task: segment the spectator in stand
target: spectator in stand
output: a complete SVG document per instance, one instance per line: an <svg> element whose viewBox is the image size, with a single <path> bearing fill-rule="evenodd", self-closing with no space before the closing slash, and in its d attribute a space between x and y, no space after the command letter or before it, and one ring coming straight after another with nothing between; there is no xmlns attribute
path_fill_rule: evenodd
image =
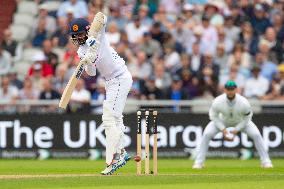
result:
<svg viewBox="0 0 284 189"><path fill-rule="evenodd" d="M259 43L260 43L264 41L267 43L268 48L266 53L270 61L271 61L278 64L282 61L282 44L280 40L277 40L276 36L276 32L273 27L268 27L265 32L263 36L261 38L260 36Z"/></svg>
<svg viewBox="0 0 284 189"><path fill-rule="evenodd" d="M270 81L271 81L274 75L277 74L277 65L267 59L267 58L268 57L263 54L259 52L258 52L255 57L255 62L260 66L261 70L261 75L266 78Z"/></svg>
<svg viewBox="0 0 284 189"><path fill-rule="evenodd" d="M225 47L225 51L226 53L230 53L233 49L234 45L233 39L232 41L231 39L226 37L225 31L223 27L219 27L218 30L218 43L223 43Z"/></svg>
<svg viewBox="0 0 284 189"><path fill-rule="evenodd" d="M42 80L42 84L43 88L40 92L39 99L42 100L51 100L60 99L60 95L61 96L57 91L53 89L51 78L45 78ZM51 104L49 105L47 105L43 106L42 111L50 113L56 112L57 106L58 105Z"/></svg>
<svg viewBox="0 0 284 189"><path fill-rule="evenodd" d="M222 25L224 24L224 20L223 16L218 12L222 11L218 8L221 8L221 6L224 6L221 0L219 3L216 3L216 1L211 1L213 2L209 2L205 5L204 9L204 13L209 17L210 17L210 24L217 27Z"/></svg>
<svg viewBox="0 0 284 189"><path fill-rule="evenodd" d="M53 88L52 83L50 78L44 78L42 81L43 88L40 93L39 98L39 99L44 100L49 100L58 99L60 98L60 94L55 90Z"/></svg>
<svg viewBox="0 0 284 189"><path fill-rule="evenodd" d="M37 72L41 73L41 76L44 77L48 77L53 75L54 71L51 65L49 63L48 65L47 59L43 52L39 52L38 54L34 55L34 57L32 59L34 63L33 63L28 72L28 75L31 76L32 76Z"/></svg>
<svg viewBox="0 0 284 189"><path fill-rule="evenodd" d="M172 73L175 73L181 66L180 60L180 56L178 52L176 51L175 50L174 46L170 44L164 46L165 58L165 66L168 71Z"/></svg>
<svg viewBox="0 0 284 189"><path fill-rule="evenodd" d="M181 67L176 71L175 75L179 75L177 76L182 77L182 73L185 71L187 71L191 74L189 75L193 75L194 73L191 67L191 57L188 55L184 53L185 54L181 54Z"/></svg>
<svg viewBox="0 0 284 189"><path fill-rule="evenodd" d="M147 27L148 28L150 28L153 22L153 21L148 15L149 7L147 5L143 4L144 5L140 5L138 15L139 19L141 20L141 24Z"/></svg>
<svg viewBox="0 0 284 189"><path fill-rule="evenodd" d="M228 66L228 58L229 58L227 53L225 53L225 45L223 43L219 43L217 46L216 53L216 55L214 59L215 63L219 66L220 70L220 73L223 74L227 68Z"/></svg>
<svg viewBox="0 0 284 189"><path fill-rule="evenodd" d="M257 4L255 4L253 14L251 19L250 20L251 23L257 35L260 35L264 33L267 27L269 27L271 24L269 20L266 15L266 11L263 5L259 3Z"/></svg>
<svg viewBox="0 0 284 189"><path fill-rule="evenodd" d="M90 0L88 4L89 12L97 13L98 12L107 12L107 7L105 5L105 1L103 0Z"/></svg>
<svg viewBox="0 0 284 189"><path fill-rule="evenodd" d="M190 48L193 42L193 37L194 39L193 33L189 29L185 27L185 21L182 17L178 17L175 23L175 25L173 29L171 29L171 32L172 36L176 41L177 42L181 44L183 49L185 49Z"/></svg>
<svg viewBox="0 0 284 189"><path fill-rule="evenodd" d="M162 91L166 91L164 90L170 86L172 81L171 78L170 74L165 70L164 64L158 63L160 64L155 64L154 69L155 83L156 87L160 89Z"/></svg>
<svg viewBox="0 0 284 189"><path fill-rule="evenodd" d="M215 53L218 40L218 37L216 28L211 25L209 21L210 17L207 16L209 15L203 15L202 18L202 26L203 30L201 40L200 46L201 50L201 53L211 53L213 56Z"/></svg>
<svg viewBox="0 0 284 189"><path fill-rule="evenodd" d="M187 3L183 6L182 14L185 18L185 27L191 30L193 30L194 26L196 26L200 21L200 20L197 15L196 13L195 15L195 9L194 5Z"/></svg>
<svg viewBox="0 0 284 189"><path fill-rule="evenodd" d="M230 67L225 70L224 71L221 75L219 79L219 92L223 92L224 90L224 86L227 81L231 80L235 81L238 87L238 93L242 94L243 92L244 87L246 78L243 75L240 69L240 66L236 64L232 64Z"/></svg>
<svg viewBox="0 0 284 189"><path fill-rule="evenodd" d="M51 40L48 39L43 42L42 49L44 54L47 59L47 63L51 65L54 71L55 71L57 66L59 62L58 61L58 55L53 52L52 50L53 48Z"/></svg>
<svg viewBox="0 0 284 189"><path fill-rule="evenodd" d="M129 42L135 44L137 44L140 39L142 38L143 34L149 30L150 29L146 26L141 24L141 21L139 17L137 16L133 16L133 21L129 22L126 26L125 30L127 34Z"/></svg>
<svg viewBox="0 0 284 189"><path fill-rule="evenodd" d="M23 48L22 50L22 45L20 44L12 38L12 33L10 29L8 28L4 30L3 35L2 47L11 54L13 62L19 61L21 59Z"/></svg>
<svg viewBox="0 0 284 189"><path fill-rule="evenodd" d="M284 99L284 91L282 88L281 90L280 80L280 76L275 76L272 80L269 87L268 91L265 95L261 97L261 100L279 100ZM281 75L281 72L280 73Z"/></svg>
<svg viewBox="0 0 284 189"><path fill-rule="evenodd" d="M161 29L161 30L165 32L166 30L167 32L167 29L172 27L174 19L168 14L167 14L165 6L161 5L159 5L158 10L153 16L153 19L154 23L160 23Z"/></svg>
<svg viewBox="0 0 284 189"><path fill-rule="evenodd" d="M34 88L33 83L31 79L32 78L26 77L24 81L23 87L19 92L19 99L24 100L34 100L38 99L39 95L39 91L40 92L38 89Z"/></svg>
<svg viewBox="0 0 284 189"><path fill-rule="evenodd" d="M18 78L17 69L16 71L13 67L9 72L7 76L9 77L10 83L12 85L16 87L18 88L16 89L22 89L23 85L23 82Z"/></svg>
<svg viewBox="0 0 284 189"><path fill-rule="evenodd" d="M112 1L111 4L116 3L116 7L119 7L120 13L121 16L127 18L129 20L130 20L134 11L134 8L136 0L120 0L116 1ZM136 12L135 13L136 15Z"/></svg>
<svg viewBox="0 0 284 189"><path fill-rule="evenodd" d="M258 38L254 33L251 23L247 22L244 22L241 27L241 32L239 36L240 43L242 44L244 49L248 52L254 56L257 51L257 46Z"/></svg>
<svg viewBox="0 0 284 189"><path fill-rule="evenodd" d="M209 97L208 98L216 97L218 94L218 83L219 67L213 61L213 55L209 53L205 53L203 57L202 63L197 74L198 78L199 78L203 97L205 98Z"/></svg>
<svg viewBox="0 0 284 189"><path fill-rule="evenodd" d="M74 17L76 18L87 17L88 13L88 8L86 2L82 0L69 0L62 2L59 8L58 9L57 13L57 17L67 17L66 10L71 9L75 10L74 11Z"/></svg>
<svg viewBox="0 0 284 189"><path fill-rule="evenodd" d="M108 29L106 33L106 37L110 43L111 45L115 45L119 43L120 41L121 34L120 33L118 29L118 27L116 23L114 22L110 22L108 25Z"/></svg>
<svg viewBox="0 0 284 189"><path fill-rule="evenodd" d="M133 99L140 99L141 97L141 93L143 89L145 82L144 80L140 79L137 77L137 73L133 72L135 73L131 73L133 81L131 89L131 93L130 91L128 98Z"/></svg>
<svg viewBox="0 0 284 189"><path fill-rule="evenodd" d="M251 78L249 78L245 84L244 91L244 96L248 98L255 98L260 99L265 95L269 88L269 80L260 75L261 67L260 69L259 65L254 65L251 70L252 74Z"/></svg>
<svg viewBox="0 0 284 189"><path fill-rule="evenodd" d="M225 16L224 29L225 35L226 33L226 38L227 38L233 41L234 43L238 41L238 36L239 36L241 31L240 28L234 25L234 21L232 16L228 15L229 16Z"/></svg>
<svg viewBox="0 0 284 189"><path fill-rule="evenodd" d="M184 89L187 93L188 99L193 99L201 95L201 89L200 82L197 77L188 70L186 69L182 70L182 71L180 75L182 80L183 85L182 83Z"/></svg>
<svg viewBox="0 0 284 189"><path fill-rule="evenodd" d="M10 53L4 49L3 45L0 45L0 76L8 74L12 66L12 61Z"/></svg>
<svg viewBox="0 0 284 189"><path fill-rule="evenodd" d="M166 32L162 31L161 27L161 23L159 22L155 22L150 29L150 32L153 39L158 41L161 45L162 44L164 43L165 33Z"/></svg>
<svg viewBox="0 0 284 189"><path fill-rule="evenodd" d="M67 23L70 23L74 18L74 9L73 8L70 8L66 9L66 17L63 17L67 19Z"/></svg>
<svg viewBox="0 0 284 189"><path fill-rule="evenodd" d="M211 75L213 76L211 77L218 78L219 72L219 66L214 62L214 58L212 54L208 52L203 55L201 64L197 73L197 74L203 78L205 78L202 76ZM211 73L212 74L209 74L209 72ZM210 71L208 70L212 70ZM212 73L211 72L212 71Z"/></svg>
<svg viewBox="0 0 284 189"><path fill-rule="evenodd" d="M160 1L159 5L162 6L166 7L165 8L165 12L166 11L168 15L176 15L180 13L182 8L182 2L179 0L171 1L173 0L160 0Z"/></svg>
<svg viewBox="0 0 284 189"><path fill-rule="evenodd" d="M152 74L148 79L145 79L145 82L143 88L142 86L141 95L141 99L144 100L152 100L161 99L163 98L163 94L161 90L160 89L156 87L155 82L155 78Z"/></svg>
<svg viewBox="0 0 284 189"><path fill-rule="evenodd" d="M192 46L191 62L191 70L195 73L197 73L200 68L202 59L202 56L200 52L200 46L198 42L195 42Z"/></svg>
<svg viewBox="0 0 284 189"><path fill-rule="evenodd" d="M65 65L61 64L56 68L55 77L53 77L53 88L61 94L63 93L64 89L67 84L68 80L67 76L66 78L67 66Z"/></svg>
<svg viewBox="0 0 284 189"><path fill-rule="evenodd" d="M11 102L15 102L16 99L18 99L19 91L16 87L10 84L10 81L8 77L6 76L2 76L1 80L0 95L0 99L3 100L13 103Z"/></svg>
<svg viewBox="0 0 284 189"><path fill-rule="evenodd" d="M2 101L6 101L8 105L0 105L0 112L3 113L15 113L16 111L16 107L10 106L13 105L15 103L18 98L19 90L14 86L10 84L10 81L8 77L7 76L3 76L1 79L0 94L0 98Z"/></svg>
<svg viewBox="0 0 284 189"><path fill-rule="evenodd" d="M44 18L40 18L38 21L38 25L37 26L34 30L32 34L32 46L37 47L41 47L44 40L48 38L48 33L46 29L46 20Z"/></svg>
<svg viewBox="0 0 284 189"><path fill-rule="evenodd" d="M58 28L56 32L52 35L52 43L53 47L65 47L67 44L69 40L69 33L68 35L69 30L67 20L66 18L58 18L57 21Z"/></svg>
<svg viewBox="0 0 284 189"><path fill-rule="evenodd" d="M239 66L239 70L243 75L244 77L248 78L250 73L249 70L251 67L251 58L250 54L246 51L242 45L243 44L238 43L236 44L235 45L232 54L229 56L228 61L228 66L235 64Z"/></svg>
<svg viewBox="0 0 284 189"><path fill-rule="evenodd" d="M171 85L166 91L165 95L165 99L175 100L176 101L180 100L184 100L188 99L187 91L182 87L182 82L181 78L177 75L174 75L173 77L173 81Z"/></svg>
<svg viewBox="0 0 284 189"><path fill-rule="evenodd" d="M108 23L113 22L115 22L119 28L120 32L121 31L125 30L125 28L128 22L127 18L126 18L122 16L121 16L119 7L117 7L111 6L113 7L109 7L109 13L110 11L108 18Z"/></svg>
<svg viewBox="0 0 284 189"><path fill-rule="evenodd" d="M156 14L159 3L159 1L153 0L134 0L132 1L136 2L134 9L134 13L137 13L139 9L140 6L143 5L143 4L148 6L149 10L149 12L148 13L151 18L155 12Z"/></svg>
<svg viewBox="0 0 284 189"><path fill-rule="evenodd" d="M153 55L157 56L161 55L161 46L159 42L153 39L150 33L149 32L145 32L141 41L138 45L138 50L145 52L147 56L147 58L151 58Z"/></svg>
<svg viewBox="0 0 284 189"><path fill-rule="evenodd" d="M89 112L90 110L91 97L91 93L89 91L85 89L85 84L83 79L79 79L75 88L71 96L70 105L70 111L73 112Z"/></svg>
<svg viewBox="0 0 284 189"><path fill-rule="evenodd" d="M283 41L284 37L284 23L283 14L280 10L280 12L277 12L274 16L273 14L273 18L272 22L273 20L272 26L274 29L277 35L276 35L278 40Z"/></svg>
<svg viewBox="0 0 284 189"><path fill-rule="evenodd" d="M40 20L45 20L45 29L47 32L49 36L55 32L56 30L56 22L55 18L49 15L48 12L48 5L44 3L40 5L39 6L39 11L38 16L35 21L34 28L35 31L37 27L38 29L38 27Z"/></svg>
<svg viewBox="0 0 284 189"><path fill-rule="evenodd" d="M149 77L152 72L152 68L150 64L147 60L147 58L145 52L141 51L139 51L136 53L136 57L132 57L130 61L129 60L128 68L131 73L137 73L137 77L140 79L145 79Z"/></svg>

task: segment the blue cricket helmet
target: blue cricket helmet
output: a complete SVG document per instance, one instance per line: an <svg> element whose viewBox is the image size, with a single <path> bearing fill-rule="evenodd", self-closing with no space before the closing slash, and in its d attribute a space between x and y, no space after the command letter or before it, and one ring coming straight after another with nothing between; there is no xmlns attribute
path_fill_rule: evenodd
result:
<svg viewBox="0 0 284 189"><path fill-rule="evenodd" d="M70 35L72 35L80 33L84 31L87 31L88 30L88 26L90 25L88 21L86 19L82 18L78 18L74 19L70 22L69 27L69 31Z"/></svg>

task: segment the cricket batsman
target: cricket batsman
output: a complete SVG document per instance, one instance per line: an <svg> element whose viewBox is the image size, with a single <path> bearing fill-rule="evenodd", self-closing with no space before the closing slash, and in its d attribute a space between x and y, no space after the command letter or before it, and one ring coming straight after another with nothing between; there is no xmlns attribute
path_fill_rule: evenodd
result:
<svg viewBox="0 0 284 189"><path fill-rule="evenodd" d="M73 19L70 23L70 33L73 43L79 47L77 52L81 60L84 61L86 73L91 76L95 76L98 69L101 77L105 79L106 98L103 103L103 112L102 119L106 137L106 168L100 173L103 175L109 175L116 171L119 168L126 164L130 157L124 149L124 131L125 127L123 121L123 115L122 115L128 94L132 85L132 77L125 64L125 62L110 45L105 34L105 26L108 18L103 14L103 29L95 35L87 35L90 31L90 25L88 21L82 18Z"/></svg>
<svg viewBox="0 0 284 189"><path fill-rule="evenodd" d="M215 98L213 102L209 111L209 116L211 120L205 129L200 143L197 147L197 155L192 169L201 169L204 167L204 163L210 140L219 132L221 131L225 140L232 141L237 133L242 132L246 133L253 141L258 152L260 156L261 163L261 167L266 168L272 168L273 166L269 157L268 153L267 148L261 135L256 125L251 121L253 113L250 105L247 99L237 93L237 86L235 82L230 79L225 85L225 93ZM233 131L230 132L226 129L229 127L234 127Z"/></svg>

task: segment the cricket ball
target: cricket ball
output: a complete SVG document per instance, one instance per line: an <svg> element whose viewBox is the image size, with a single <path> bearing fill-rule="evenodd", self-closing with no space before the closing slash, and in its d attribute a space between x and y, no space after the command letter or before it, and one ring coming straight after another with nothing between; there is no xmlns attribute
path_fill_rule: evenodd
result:
<svg viewBox="0 0 284 189"><path fill-rule="evenodd" d="M134 157L135 162L136 161L137 162L141 161L141 157L137 155Z"/></svg>

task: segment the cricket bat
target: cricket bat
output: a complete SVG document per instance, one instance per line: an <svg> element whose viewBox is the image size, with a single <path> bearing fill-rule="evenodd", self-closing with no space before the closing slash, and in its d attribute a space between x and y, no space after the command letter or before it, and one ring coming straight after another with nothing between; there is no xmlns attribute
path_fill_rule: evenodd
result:
<svg viewBox="0 0 284 189"><path fill-rule="evenodd" d="M59 103L59 107L65 109L66 109L67 106L69 102L73 91L84 70L84 62L82 61L80 61L75 71L69 80L64 90ZM98 12L95 16L93 21L90 27L88 34L89 37L92 37L90 36L97 38L98 35L101 30L105 24L105 16L102 12Z"/></svg>

